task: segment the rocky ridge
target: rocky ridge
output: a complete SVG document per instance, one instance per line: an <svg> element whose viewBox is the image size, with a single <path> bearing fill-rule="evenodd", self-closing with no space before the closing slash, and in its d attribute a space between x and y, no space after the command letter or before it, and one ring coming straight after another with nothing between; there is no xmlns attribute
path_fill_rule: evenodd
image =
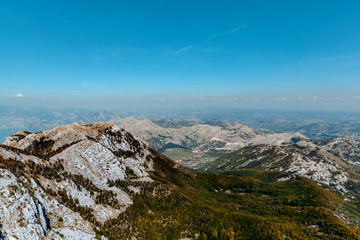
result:
<svg viewBox="0 0 360 240"><path fill-rule="evenodd" d="M233 150L245 145L248 140L251 139L260 134L245 125L239 124L228 124L225 126L214 126L206 124L195 124L190 126L174 127L162 127L154 123L148 119L139 120L132 117L128 117L115 122L118 126L127 130L139 138L148 142L154 149L158 150L170 143L183 147L192 151L201 151L205 149L214 148L221 150Z"/></svg>
<svg viewBox="0 0 360 240"><path fill-rule="evenodd" d="M135 136L149 143L151 147L164 154L167 155L167 152L175 149L181 149L192 154L189 158L187 155L174 160L183 165L196 170L201 168L219 157L249 145L266 144L278 144L289 143L294 139L308 139L300 133L265 133L260 131L256 131L251 128L241 124L224 123L220 126L215 126L207 124L196 123L189 126L167 127L162 127L154 123L148 119L141 120L131 117L118 120L115 122L118 126L125 129L130 132Z"/></svg>
<svg viewBox="0 0 360 240"><path fill-rule="evenodd" d="M0 212L1 234L8 239L63 239L95 239L94 225L97 226L109 219L118 215L133 203L133 197L141 192L143 186L152 182L148 172L153 170L153 152L144 141L134 139L132 135L112 124L106 123L95 123L88 125L67 125L39 133L19 132L9 137L0 147Z"/></svg>
<svg viewBox="0 0 360 240"><path fill-rule="evenodd" d="M272 143L259 141L255 144L251 144L223 157L202 166L201 170L206 171L217 171L246 168L283 171L289 173L292 177L303 176L312 179L316 182L338 190L353 198L358 197L360 193L359 189L360 183L360 171L359 162L360 158L359 151L359 142L347 137L331 139L325 141L313 140L299 136L299 138L294 138L289 142L283 142L274 140Z"/></svg>

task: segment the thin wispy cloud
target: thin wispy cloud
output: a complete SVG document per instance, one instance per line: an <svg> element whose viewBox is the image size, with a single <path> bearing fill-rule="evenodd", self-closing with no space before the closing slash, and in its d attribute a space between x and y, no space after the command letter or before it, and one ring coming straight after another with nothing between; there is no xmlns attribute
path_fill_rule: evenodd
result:
<svg viewBox="0 0 360 240"><path fill-rule="evenodd" d="M92 58L93 61L99 61L103 60L103 58L99 56Z"/></svg>
<svg viewBox="0 0 360 240"><path fill-rule="evenodd" d="M314 96L311 98L316 101L320 100L324 100L324 97Z"/></svg>
<svg viewBox="0 0 360 240"><path fill-rule="evenodd" d="M360 99L360 96L354 96L355 99Z"/></svg>
<svg viewBox="0 0 360 240"><path fill-rule="evenodd" d="M260 99L256 97L252 98L243 98L244 101L258 102L260 101Z"/></svg>
<svg viewBox="0 0 360 240"><path fill-rule="evenodd" d="M238 32L241 28L235 28L235 29L228 31L220 33L215 34L208 38L210 38L210 39L224 35L230 34Z"/></svg>
<svg viewBox="0 0 360 240"><path fill-rule="evenodd" d="M309 64L326 64L335 63L347 66L347 65L351 65L358 64L360 61L360 54L358 51L357 53L344 55L331 56L313 59L308 60L306 63Z"/></svg>
<svg viewBox="0 0 360 240"><path fill-rule="evenodd" d="M226 100L228 101L235 102L239 100L237 97L232 97L234 98L227 98Z"/></svg>
<svg viewBox="0 0 360 240"><path fill-rule="evenodd" d="M237 32L241 29L248 27L248 25L246 24L244 24L240 27L238 27L233 29L229 31L218 33L214 34L207 39L206 38L205 42L214 38L216 38L224 35L233 34ZM194 45L190 45L183 48L176 51L175 50L174 56L178 56L179 55L187 52L194 47Z"/></svg>
<svg viewBox="0 0 360 240"><path fill-rule="evenodd" d="M150 68L151 71L154 70L160 66L160 64L155 64L157 65L154 65L151 67Z"/></svg>
<svg viewBox="0 0 360 240"><path fill-rule="evenodd" d="M174 53L174 56L178 56L178 55L186 52L193 48L193 45L192 45L185 47L179 50Z"/></svg>
<svg viewBox="0 0 360 240"><path fill-rule="evenodd" d="M179 102L179 99L177 98L161 98L160 101L163 102Z"/></svg>
<svg viewBox="0 0 360 240"><path fill-rule="evenodd" d="M111 50L113 51L108 51L108 54L113 58L117 58L119 53L117 50Z"/></svg>
<svg viewBox="0 0 360 240"><path fill-rule="evenodd" d="M15 94L14 97L16 98L20 98L24 97L23 94L19 93L17 94Z"/></svg>
<svg viewBox="0 0 360 240"><path fill-rule="evenodd" d="M67 23L71 23L71 21L67 18L62 18L62 22Z"/></svg>
<svg viewBox="0 0 360 240"><path fill-rule="evenodd" d="M299 101L303 101L304 99L301 95L298 99Z"/></svg>
<svg viewBox="0 0 360 240"><path fill-rule="evenodd" d="M125 54L138 52L138 49L130 47L124 46L117 46L115 45L111 47L111 48L104 51L106 54L112 58L116 58L120 57Z"/></svg>
<svg viewBox="0 0 360 240"><path fill-rule="evenodd" d="M207 39L208 40L210 40L214 38L219 37L224 35L233 34L237 32L241 29L248 27L248 24L244 24L240 27L239 27L232 29L232 30L219 33L214 34Z"/></svg>
<svg viewBox="0 0 360 240"><path fill-rule="evenodd" d="M275 101L285 101L289 100L285 97L278 97L280 98L276 98Z"/></svg>
<svg viewBox="0 0 360 240"><path fill-rule="evenodd" d="M94 82L83 82L79 84L85 88L107 88L108 86L108 84L101 84Z"/></svg>

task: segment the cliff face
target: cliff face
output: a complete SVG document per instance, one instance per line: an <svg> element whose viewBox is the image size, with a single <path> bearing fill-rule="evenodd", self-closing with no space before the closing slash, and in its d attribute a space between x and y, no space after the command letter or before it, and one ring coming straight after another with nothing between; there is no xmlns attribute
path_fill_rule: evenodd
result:
<svg viewBox="0 0 360 240"><path fill-rule="evenodd" d="M60 239L64 236L70 239L92 239L96 237L92 225L99 225L109 219L118 215L133 203L133 196L141 191L141 183L149 183L153 181L149 176L148 172L153 170L153 155L147 144L134 138L128 133L112 124L104 123L95 123L90 125L69 125L38 133L19 132L8 138L0 148L0 219L2 235L10 239L16 238L21 239Z"/></svg>

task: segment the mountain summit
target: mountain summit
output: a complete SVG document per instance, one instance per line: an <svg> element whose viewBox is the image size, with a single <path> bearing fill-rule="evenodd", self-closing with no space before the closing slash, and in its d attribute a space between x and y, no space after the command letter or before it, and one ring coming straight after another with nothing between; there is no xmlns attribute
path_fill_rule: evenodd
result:
<svg viewBox="0 0 360 240"><path fill-rule="evenodd" d="M75 213L78 209L93 223L103 223L107 220L118 215L134 202L130 194L142 191L139 187L133 186L129 183L126 190L109 184L119 182L134 182L139 183L152 182L148 172L153 170L153 156L147 144L134 138L128 133L112 124L106 123L96 123L89 125L80 124L67 125L39 133L31 133L21 131L10 137L0 147L1 172L0 187L2 194L0 199L1 207L4 211L1 217L2 225L8 235L22 239L40 239L48 234L50 240L57 231L68 238L79 239L90 239L95 236L91 224ZM59 199L50 198L54 195L60 195ZM51 230L51 226L58 226L56 231Z"/></svg>

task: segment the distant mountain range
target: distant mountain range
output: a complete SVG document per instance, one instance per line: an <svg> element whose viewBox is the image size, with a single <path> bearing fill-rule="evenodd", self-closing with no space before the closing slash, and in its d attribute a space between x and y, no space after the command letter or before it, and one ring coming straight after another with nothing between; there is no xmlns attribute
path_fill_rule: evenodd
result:
<svg viewBox="0 0 360 240"><path fill-rule="evenodd" d="M211 125L207 124L195 123L189 126L169 127L162 127L147 119L139 120L132 117L120 119L114 123L131 132L142 139L146 139L155 149L163 149L163 152L168 149L163 147L171 143L193 151L200 151L211 148L217 148L223 150L232 150L237 149L241 146L244 146L245 142L260 134L245 125L239 124L233 124L227 123L222 126Z"/></svg>
<svg viewBox="0 0 360 240"><path fill-rule="evenodd" d="M199 123L195 123L189 126L167 127L162 127L154 123L148 119L141 120L131 117L129 118L120 119L115 123L120 127L125 129L137 137L149 143L157 151L169 157L173 157L176 152L174 160L181 164L189 167L193 169L202 169L210 162L221 156L249 145L260 144L283 144L291 142L294 139L308 139L300 133L267 133L263 131L257 131L241 124L224 123L219 126Z"/></svg>
<svg viewBox="0 0 360 240"><path fill-rule="evenodd" d="M68 124L78 121L83 121L87 123L98 122L115 122L128 116L133 116L139 119L149 119L156 124L165 128L175 128L200 124L205 124L213 126L222 126L228 123L234 124L239 123L263 132L279 133L292 132L298 132L312 139L326 139L347 136L360 140L360 112L348 112L302 111L248 110L226 109L207 109L155 110L142 111L124 110L116 112L106 111L92 111L81 109L65 109L61 110L41 108L25 108L6 106L0 106L0 142L4 141L6 137L20 130L24 130L33 132L37 132L51 129L57 126Z"/></svg>
<svg viewBox="0 0 360 240"><path fill-rule="evenodd" d="M57 127L47 131L35 133L20 131L9 137L0 147L0 239L33 239L75 239L79 240L106 239L255 239L360 239L360 233L357 225L360 219L360 212L354 200L343 200L342 196L325 189L309 179L293 175L292 171L235 170L218 172L218 174L197 173L180 165L151 149L147 143L138 139L128 132L111 123L78 123ZM236 141L251 140L266 141L267 135L258 135L245 126L232 125L224 129L199 126L181 129L195 134L199 132L198 138L207 141L209 137L205 138L205 133L220 134L215 136L232 139ZM301 135L285 136L287 146L272 145L275 150L266 150L264 145L245 146L240 149L263 147L263 152L254 152L266 159L268 152L284 151L279 155L288 154L286 148L297 148L299 156L314 147ZM319 157L318 161L320 167L323 160L320 156L324 150L316 150L314 154ZM336 152L350 157L349 161L355 162L350 151ZM323 147L333 149L335 142L324 142ZM234 133L240 129L245 133L240 138ZM137 126L137 122L127 119L126 124ZM156 127L149 121L145 120L146 126ZM337 174L330 172L335 176L343 176L342 172ZM204 145L194 144L200 148Z"/></svg>

